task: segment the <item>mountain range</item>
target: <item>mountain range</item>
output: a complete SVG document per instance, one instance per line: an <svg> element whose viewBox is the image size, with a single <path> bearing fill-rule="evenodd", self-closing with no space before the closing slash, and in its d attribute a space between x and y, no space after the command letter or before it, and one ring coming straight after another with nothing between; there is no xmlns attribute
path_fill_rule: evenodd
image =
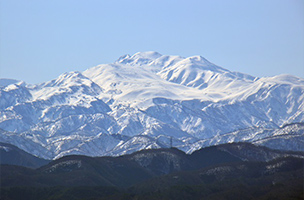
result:
<svg viewBox="0 0 304 200"><path fill-rule="evenodd" d="M115 157L91 157L80 155L68 155L53 161L48 161L44 164L36 162L37 166L33 169L25 167L28 162L16 162L12 165L4 164L9 158L13 161L33 161L33 157L37 162L38 158L30 155L25 155L23 151L9 144L2 143L2 149L7 149L1 153L0 162L1 166L0 175L0 198L4 200L33 199L141 199L265 199L301 199L303 195L303 170L304 152L290 152L271 149L246 143L232 143L203 148L189 154L175 148L168 148L143 150L126 155Z"/></svg>
<svg viewBox="0 0 304 200"><path fill-rule="evenodd" d="M33 85L20 81L5 79L0 80L0 142L12 144L27 152L45 159L55 159L68 155L107 156L117 156L127 154L144 149L175 147L187 153L191 153L203 147L234 142L248 142L259 145L283 150L304 151L304 80L298 77L287 75L260 78L237 72L233 72L218 66L199 56L186 57L162 55L156 52L140 52L133 55L124 55L111 64L103 64L90 68L83 72L68 72L51 81Z"/></svg>

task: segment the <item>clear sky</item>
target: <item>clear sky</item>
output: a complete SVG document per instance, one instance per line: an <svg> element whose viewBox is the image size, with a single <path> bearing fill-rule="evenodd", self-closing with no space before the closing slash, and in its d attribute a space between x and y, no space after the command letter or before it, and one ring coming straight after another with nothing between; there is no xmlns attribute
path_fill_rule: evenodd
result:
<svg viewBox="0 0 304 200"><path fill-rule="evenodd" d="M127 54L133 54L140 51L156 51L162 54L187 56L200 55L212 62L227 69L261 77L282 74L291 74L304 78L304 0L299 0L0 0L0 78L11 78L23 80L29 83L38 83L53 79L65 72L72 71L83 71L90 67L105 63L112 63L122 55Z"/></svg>

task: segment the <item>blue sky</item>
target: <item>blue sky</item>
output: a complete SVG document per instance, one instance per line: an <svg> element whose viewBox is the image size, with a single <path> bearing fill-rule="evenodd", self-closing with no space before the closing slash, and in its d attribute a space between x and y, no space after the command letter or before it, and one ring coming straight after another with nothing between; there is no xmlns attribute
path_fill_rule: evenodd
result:
<svg viewBox="0 0 304 200"><path fill-rule="evenodd" d="M281 74L291 74L304 78L304 0L172 0L44 0L0 0L0 77L23 80L29 83L38 83L53 79L65 72L72 71L82 71L90 67L104 63L112 63L122 55L127 54L133 54L140 51L156 51L162 54L187 56L200 55L212 62L231 71L237 71L256 76L271 76Z"/></svg>

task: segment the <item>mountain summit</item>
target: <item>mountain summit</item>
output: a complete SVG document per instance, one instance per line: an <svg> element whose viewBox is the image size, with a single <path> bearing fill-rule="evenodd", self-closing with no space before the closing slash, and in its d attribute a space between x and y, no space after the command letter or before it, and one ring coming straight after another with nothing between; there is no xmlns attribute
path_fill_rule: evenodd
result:
<svg viewBox="0 0 304 200"><path fill-rule="evenodd" d="M260 78L237 72L232 72L214 64L199 55L186 58L179 56L162 55L156 52L140 52L131 56L127 55L122 56L116 61L110 64L102 64L88 69L83 72L70 72L62 74L56 79L40 84L32 85L16 82L8 82L0 88L0 141L15 145L24 150L42 158L52 159L72 154L78 154L94 156L111 155L121 155L143 149L167 147L174 146L188 153L192 152L203 147L217 144L244 141L279 149L303 151L304 129L304 79L289 75L280 75L273 77L264 77Z"/></svg>

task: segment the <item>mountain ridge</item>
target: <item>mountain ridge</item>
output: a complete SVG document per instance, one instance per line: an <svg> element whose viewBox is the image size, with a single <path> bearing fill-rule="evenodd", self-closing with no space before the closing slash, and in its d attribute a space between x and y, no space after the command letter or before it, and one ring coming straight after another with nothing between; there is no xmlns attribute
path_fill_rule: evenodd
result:
<svg viewBox="0 0 304 200"><path fill-rule="evenodd" d="M24 151L13 145L5 143L0 142L0 164L2 165L4 164L9 165L13 165L22 166L30 168L38 168L49 163L51 161L49 160L45 160L34 156Z"/></svg>
<svg viewBox="0 0 304 200"><path fill-rule="evenodd" d="M290 152L274 150L264 147L255 146L249 143L232 143L203 148L192 153L188 154L176 148L148 149L117 157L106 156L100 157L92 157L81 155L68 155L44 164L38 168L32 169L27 167L23 167L24 161L21 166L4 164L2 157L0 158L1 163L0 178L1 189L17 187L34 187L38 188L59 187L93 187L102 186L122 188L133 188L143 190L153 190L157 188L163 190L172 185L183 185L192 186L200 183L210 184L216 180L221 180L233 177L233 180L238 181L246 177L259 177L266 181L268 176L280 172L285 172L290 174L289 179L299 179L299 177L291 175L296 171L297 173L303 169L304 152ZM280 178L273 179L278 182L284 183L285 178L279 176ZM17 148L7 144L0 144L11 149ZM155 181L158 182L155 186L146 187ZM17 153L12 159L18 159ZM5 153L10 154L8 149Z"/></svg>

